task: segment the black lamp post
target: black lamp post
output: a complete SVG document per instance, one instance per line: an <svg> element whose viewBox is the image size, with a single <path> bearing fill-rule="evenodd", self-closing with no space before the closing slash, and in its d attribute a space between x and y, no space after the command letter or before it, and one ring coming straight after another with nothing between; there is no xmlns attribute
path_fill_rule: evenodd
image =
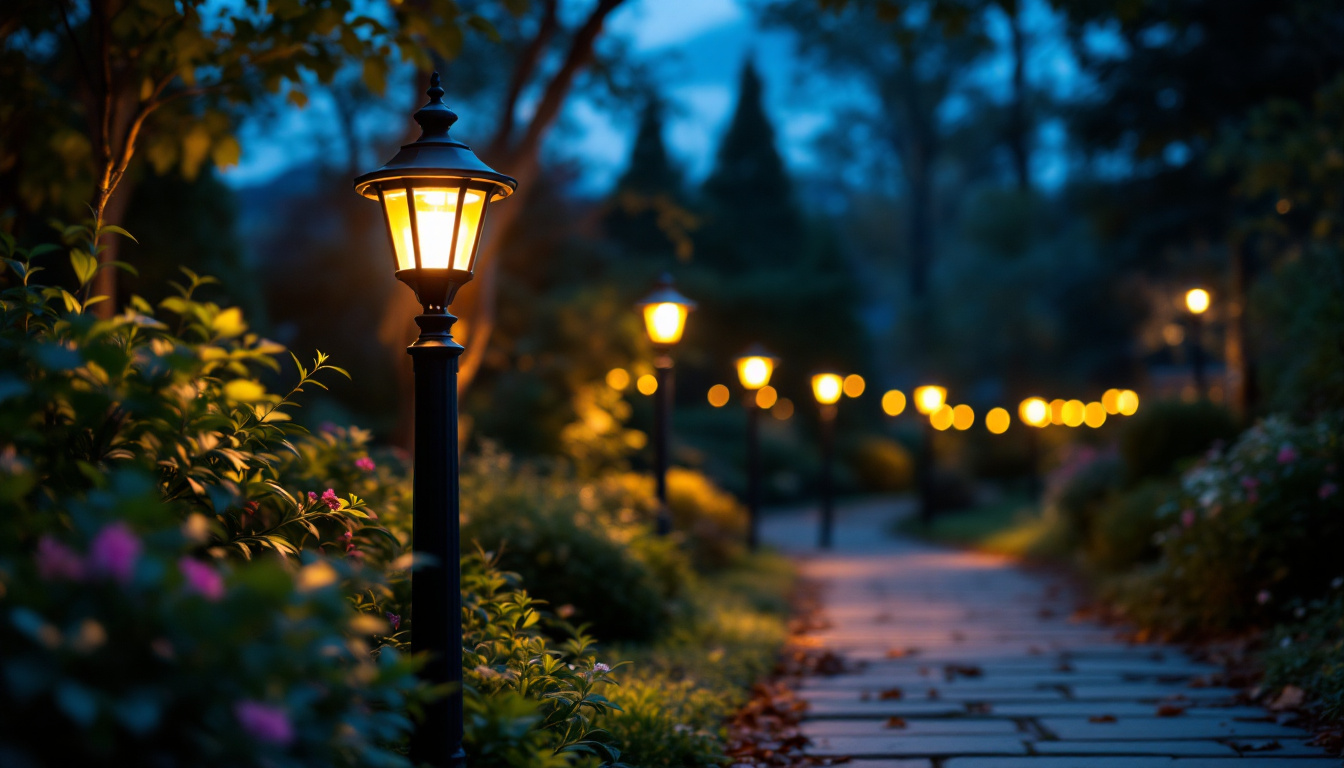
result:
<svg viewBox="0 0 1344 768"><path fill-rule="evenodd" d="M812 386L814 395L820 406L820 439L822 455L821 498L821 509L818 545L820 549L828 549L832 546L834 506L833 495L833 474L835 423L837 412L836 404L842 395L844 380L836 373L822 373L812 376Z"/></svg>
<svg viewBox="0 0 1344 768"><path fill-rule="evenodd" d="M740 382L749 393L745 405L747 413L747 446L748 502L749 520L748 545L750 550L755 551L759 543L760 472L759 430L760 408L757 402L757 393L768 384L774 368L778 361L758 344L754 344L735 360Z"/></svg>
<svg viewBox="0 0 1344 768"><path fill-rule="evenodd" d="M935 510L934 505L935 482L934 473L934 431L930 417L946 404L946 389L936 385L927 385L916 388L914 395L916 409L926 417L923 427L923 433L916 467L918 488L920 499L920 519L922 524L929 525L932 521Z"/></svg>
<svg viewBox="0 0 1344 768"><path fill-rule="evenodd" d="M658 355L655 361L657 384L655 407L655 429L654 444L656 489L659 507L656 525L658 535L667 535L671 530L672 524L667 495L667 476L671 437L671 418L673 406L673 362L670 354L671 348L680 341L688 313L696 307L695 303L674 290L670 274L664 274L655 290L637 305L642 310L649 337Z"/></svg>
<svg viewBox="0 0 1344 768"><path fill-rule="evenodd" d="M1200 400L1207 398L1207 385L1205 367L1205 357L1203 344L1204 314L1209 308L1211 301L1210 293L1200 287L1188 291L1185 296L1186 307L1191 314L1191 330L1189 339L1194 380L1197 395Z"/></svg>
<svg viewBox="0 0 1344 768"><path fill-rule="evenodd" d="M1027 430L1026 436L1027 444L1027 460L1029 465L1028 490L1033 501L1039 499L1041 494L1040 453L1038 430L1050 424L1050 409L1046 401L1038 397L1031 397L1022 401L1019 406L1019 416L1022 422L1032 428Z"/></svg>
<svg viewBox="0 0 1344 768"><path fill-rule="evenodd" d="M412 648L429 656L420 676L431 685L451 687L450 694L428 705L410 744L412 761L437 767L466 765L463 749L462 632L461 628L457 372L459 356L465 349L452 338L451 329L457 318L447 311L458 289L471 280L488 203L511 195L517 181L488 167L464 144L447 135L457 116L443 102L439 74L432 74L428 103L413 115L423 130L420 138L402 148L384 167L355 179L355 191L382 204L397 278L413 289L424 310L415 320L422 333L408 349L414 364L415 407L413 501L413 551L419 556L428 555L430 562L417 565L412 582Z"/></svg>

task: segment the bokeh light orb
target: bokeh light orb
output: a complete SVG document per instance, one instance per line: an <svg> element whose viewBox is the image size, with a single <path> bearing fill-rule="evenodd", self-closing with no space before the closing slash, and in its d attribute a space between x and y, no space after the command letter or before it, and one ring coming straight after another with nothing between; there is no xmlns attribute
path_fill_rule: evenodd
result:
<svg viewBox="0 0 1344 768"><path fill-rule="evenodd" d="M930 422L933 427L940 431L945 431L952 427L954 418L953 408L947 404L943 404L930 415Z"/></svg>
<svg viewBox="0 0 1344 768"><path fill-rule="evenodd" d="M1107 416L1107 412L1104 406L1101 402L1090 402L1085 406L1084 413L1084 423L1091 428L1099 428L1105 423Z"/></svg>
<svg viewBox="0 0 1344 768"><path fill-rule="evenodd" d="M642 394L647 396L655 393L658 388L658 383L656 377L651 374L644 374L637 379L636 384L637 390Z"/></svg>
<svg viewBox="0 0 1344 768"><path fill-rule="evenodd" d="M885 414L894 417L899 415L905 410L907 402L906 396L900 390L890 390L883 395L882 402L882 407Z"/></svg>
<svg viewBox="0 0 1344 768"><path fill-rule="evenodd" d="M866 388L866 383L863 377L857 374L850 374L843 379L843 391L846 396L852 398L857 398L862 395Z"/></svg>
<svg viewBox="0 0 1344 768"><path fill-rule="evenodd" d="M727 386L720 384L716 384L711 387L708 392L708 400L711 405L716 408L722 407L727 404L730 398L730 392Z"/></svg>
<svg viewBox="0 0 1344 768"><path fill-rule="evenodd" d="M1008 429L1011 422L1011 417L1008 411L1001 407L997 407L990 410L986 415L985 420L986 427L992 434L1004 434Z"/></svg>
<svg viewBox="0 0 1344 768"><path fill-rule="evenodd" d="M607 385L616 390L623 391L630 385L630 375L628 371L623 368L614 368L608 372L605 378Z"/></svg>
<svg viewBox="0 0 1344 768"><path fill-rule="evenodd" d="M1085 404L1078 400L1069 400L1064 405L1062 415L1064 425L1071 427L1077 427L1083 424L1085 416Z"/></svg>

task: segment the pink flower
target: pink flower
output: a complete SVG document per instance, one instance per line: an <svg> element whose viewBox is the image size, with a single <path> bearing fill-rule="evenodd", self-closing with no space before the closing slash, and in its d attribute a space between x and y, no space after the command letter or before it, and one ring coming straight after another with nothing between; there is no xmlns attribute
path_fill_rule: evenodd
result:
<svg viewBox="0 0 1344 768"><path fill-rule="evenodd" d="M1194 511L1195 510L1187 509L1181 512L1180 520L1183 527L1188 529L1192 527L1196 521L1196 515Z"/></svg>
<svg viewBox="0 0 1344 768"><path fill-rule="evenodd" d="M292 742L294 737L293 728L286 711L281 707L268 705L260 702L243 700L234 705L234 714L243 729L259 741L284 746Z"/></svg>
<svg viewBox="0 0 1344 768"><path fill-rule="evenodd" d="M375 470L376 466L375 462L369 457L365 456L356 460L355 465L358 469L368 472L371 472Z"/></svg>
<svg viewBox="0 0 1344 768"><path fill-rule="evenodd" d="M1259 605L1266 605L1270 600L1272 596L1268 590L1262 590L1257 593L1256 600Z"/></svg>
<svg viewBox="0 0 1344 768"><path fill-rule="evenodd" d="M324 421L319 426L319 431L326 433L335 433L339 428L335 423L328 421Z"/></svg>
<svg viewBox="0 0 1344 768"><path fill-rule="evenodd" d="M1252 490L1258 487L1260 481L1256 478L1251 476L1244 476L1240 479L1240 483L1243 488L1247 490Z"/></svg>
<svg viewBox="0 0 1344 768"><path fill-rule="evenodd" d="M604 663L599 662L595 662L593 666L593 672L598 673L603 673L610 672L611 670L610 666Z"/></svg>
<svg viewBox="0 0 1344 768"><path fill-rule="evenodd" d="M340 501L333 489L328 488L321 496L320 500L326 504L330 510L338 510L340 507Z"/></svg>
<svg viewBox="0 0 1344 768"><path fill-rule="evenodd" d="M1292 445L1286 444L1281 447L1277 456L1278 463L1283 464L1288 464L1298 460L1298 453Z"/></svg>
<svg viewBox="0 0 1344 768"><path fill-rule="evenodd" d="M108 576L122 583L131 581L135 566L141 551L141 544L138 539L124 523L116 522L104 527L95 537L90 548L90 567L93 572Z"/></svg>
<svg viewBox="0 0 1344 768"><path fill-rule="evenodd" d="M36 556L37 565L41 578L45 580L65 579L77 581L83 578L85 567L79 555L74 551L49 535L43 535L39 541Z"/></svg>
<svg viewBox="0 0 1344 768"><path fill-rule="evenodd" d="M309 491L307 494L309 502L313 502L317 500L319 496L315 492Z"/></svg>
<svg viewBox="0 0 1344 768"><path fill-rule="evenodd" d="M224 596L224 585L222 575L214 568L207 564L185 556L179 560L178 566L190 589L212 602L218 601Z"/></svg>
<svg viewBox="0 0 1344 768"><path fill-rule="evenodd" d="M401 617L398 615L390 612L386 612L386 616L391 626L394 631L398 630L401 622Z"/></svg>

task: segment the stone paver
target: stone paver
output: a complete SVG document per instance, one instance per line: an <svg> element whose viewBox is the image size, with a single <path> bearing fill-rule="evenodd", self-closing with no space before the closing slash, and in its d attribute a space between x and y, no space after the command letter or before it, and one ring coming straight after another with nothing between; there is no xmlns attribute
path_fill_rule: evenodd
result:
<svg viewBox="0 0 1344 768"><path fill-rule="evenodd" d="M767 541L798 556L804 576L825 583L825 617L830 625L810 635L816 643L843 656L851 668L842 674L804 679L797 694L810 705L801 731L812 740L811 755L851 757L853 768L1312 768L1342 765L1307 742L1310 734L1267 718L1264 710L1235 703L1235 691L1208 686L1205 677L1220 670L1169 647L1127 645L1110 629L1070 619L1075 601L1064 586L1001 557L942 549L885 535L888 523L911 506L888 501L841 508L832 552L820 553L810 547L816 536L815 517L807 510L768 517L763 532Z"/></svg>

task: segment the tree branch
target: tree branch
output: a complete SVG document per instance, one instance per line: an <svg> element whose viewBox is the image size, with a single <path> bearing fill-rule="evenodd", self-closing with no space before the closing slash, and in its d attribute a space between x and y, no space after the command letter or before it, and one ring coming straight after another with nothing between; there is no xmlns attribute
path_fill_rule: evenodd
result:
<svg viewBox="0 0 1344 768"><path fill-rule="evenodd" d="M525 47L512 73L506 94L501 106L495 137L490 143L490 155L502 154L507 147L515 126L517 102L523 89L531 78L541 58L541 54L558 28L558 0L547 0L543 17L537 32Z"/></svg>

